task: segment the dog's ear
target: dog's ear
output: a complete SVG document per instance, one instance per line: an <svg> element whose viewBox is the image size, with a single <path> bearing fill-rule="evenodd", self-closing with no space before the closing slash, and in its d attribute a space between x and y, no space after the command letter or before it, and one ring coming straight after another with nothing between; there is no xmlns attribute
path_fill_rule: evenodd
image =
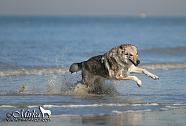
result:
<svg viewBox="0 0 186 126"><path fill-rule="evenodd" d="M118 47L121 49L123 49L123 46L121 45Z"/></svg>
<svg viewBox="0 0 186 126"><path fill-rule="evenodd" d="M122 45L120 45L119 48L120 49L122 50L120 51L123 55L125 52L125 47Z"/></svg>

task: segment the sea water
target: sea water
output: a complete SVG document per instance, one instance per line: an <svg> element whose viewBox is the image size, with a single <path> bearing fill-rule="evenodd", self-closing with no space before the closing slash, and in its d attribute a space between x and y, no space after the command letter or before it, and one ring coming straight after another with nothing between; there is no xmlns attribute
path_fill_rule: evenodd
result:
<svg viewBox="0 0 186 126"><path fill-rule="evenodd" d="M118 113L122 112L167 110L186 107L186 83L185 79L186 73L185 65L186 59L186 17L149 17L145 18L135 17L0 17L0 119L6 118L4 113L22 108L27 108L31 109L36 108L40 105L51 110L53 115L59 115L63 114L72 115L94 115ZM89 95L85 97L72 96L71 91L81 78L80 73L72 74L68 73L68 68L72 63L84 61L93 56L105 53L107 50L124 43L131 43L138 47L141 65L147 66L153 64L157 65L159 69L156 67L150 67L150 71L158 75L161 79L155 81L143 75L136 75L141 79L143 84L139 89L133 81L107 81L105 86L112 88L106 94L100 95ZM170 70L168 65L172 65Z"/></svg>

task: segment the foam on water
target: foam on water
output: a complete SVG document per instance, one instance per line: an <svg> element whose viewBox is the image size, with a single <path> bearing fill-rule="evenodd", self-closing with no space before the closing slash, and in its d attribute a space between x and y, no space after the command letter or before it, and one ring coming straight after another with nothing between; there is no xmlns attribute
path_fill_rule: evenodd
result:
<svg viewBox="0 0 186 126"><path fill-rule="evenodd" d="M110 103L105 104L107 103L100 103L98 104L91 104L77 105L72 104L68 105L43 105L44 107L49 108L55 107L70 108L75 108L90 107L115 107L130 106L157 106L160 104L156 103L143 103L139 104L137 103L131 104L125 103L121 104L123 103L115 103L117 104L113 103L108 104Z"/></svg>
<svg viewBox="0 0 186 126"><path fill-rule="evenodd" d="M162 63L160 64L148 64L140 66L148 69L154 69L152 70L157 69L167 70L172 69L185 69L186 68L186 64L184 63Z"/></svg>
<svg viewBox="0 0 186 126"><path fill-rule="evenodd" d="M43 107L48 108L85 108L90 107L88 108L103 107L119 107L134 106L159 106L159 104L157 103L140 103L142 104L136 103L131 104L127 103L101 103L97 104L76 104L60 105L56 105L46 104L42 105ZM17 108L18 106L18 108L21 106L17 105L0 105L0 108ZM28 108L36 108L40 105L24 105Z"/></svg>
<svg viewBox="0 0 186 126"><path fill-rule="evenodd" d="M80 108L91 107L95 108L93 107L119 107L134 106L158 106L161 104L157 103L100 103L98 104L72 104L62 105L58 105L46 104L42 105L43 107L50 108ZM20 107L19 105L0 105L0 108L15 108ZM39 106L40 105L25 105L26 107L31 108L35 108ZM185 106L185 104L181 104L181 106ZM173 106L175 106L174 103Z"/></svg>
<svg viewBox="0 0 186 126"><path fill-rule="evenodd" d="M58 105L46 104L42 105L43 107L50 108L80 108L91 107L95 108L93 107L119 107L134 106L158 106L161 104L157 103L130 103L132 104L128 103L101 103L97 104L74 104L62 105ZM0 108L15 108L20 107L19 105L0 105ZM40 105L25 105L26 107L31 108L35 108L39 106ZM186 106L185 104L181 104L180 106ZM175 106L174 104L171 106ZM167 107L169 107L168 105Z"/></svg>
<svg viewBox="0 0 186 126"><path fill-rule="evenodd" d="M69 71L68 70L66 67L66 69L64 68L43 68L39 67L41 68L25 68L10 70L1 70L0 72L0 76L16 76L31 75L37 75L52 74L63 74Z"/></svg>
<svg viewBox="0 0 186 126"><path fill-rule="evenodd" d="M16 106L10 105L0 105L0 108L16 108Z"/></svg>
<svg viewBox="0 0 186 126"><path fill-rule="evenodd" d="M39 68L24 68L8 70L0 70L0 77L9 76L20 76L33 75L37 75L54 74L64 74L69 72L68 69L69 68L58 68L60 67L53 68L55 67L49 68L41 67ZM184 69L186 68L186 64L184 63L161 63L159 64L148 64L140 65L140 67L143 67L149 69L160 69L164 70L173 69Z"/></svg>
<svg viewBox="0 0 186 126"><path fill-rule="evenodd" d="M55 111L61 111L62 109L63 116L76 115L74 112L66 113L67 110L80 111L78 110L88 111L93 110L104 110L100 113L99 111L96 112L98 114L106 114L105 112L109 110L111 114L121 114L127 112L125 113L137 112L141 112L160 111L166 111L176 109L185 108L186 106L186 104L185 103L177 105L176 103L169 104L151 103L130 103L132 104L126 103L100 103L98 104L68 104L64 105L64 104L59 105L51 104L46 104L42 105L44 108L52 110L54 116L60 114L55 114ZM3 109L10 109L8 110L15 109L32 109L30 110L37 108L41 105L29 105L20 107L19 105L0 105L0 110ZM88 115L93 114L94 112L92 111L93 113L89 113Z"/></svg>

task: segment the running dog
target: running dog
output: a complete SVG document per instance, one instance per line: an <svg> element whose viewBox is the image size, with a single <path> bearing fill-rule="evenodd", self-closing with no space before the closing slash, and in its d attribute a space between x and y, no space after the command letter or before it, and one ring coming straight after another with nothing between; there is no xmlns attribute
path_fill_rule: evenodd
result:
<svg viewBox="0 0 186 126"><path fill-rule="evenodd" d="M114 48L102 55L95 56L87 60L80 63L73 63L70 67L69 71L72 73L77 72L81 70L82 72L82 83L88 86L88 87L92 85L100 82L106 80L104 79L119 80L131 80L135 81L138 87L141 87L142 81L135 76L131 76L128 74L133 73L142 73L155 80L159 79L159 77L158 76L151 73L145 69L138 67L137 67L140 62L139 58L138 57L138 53L137 49L134 45L130 44L123 44L119 46Z"/></svg>

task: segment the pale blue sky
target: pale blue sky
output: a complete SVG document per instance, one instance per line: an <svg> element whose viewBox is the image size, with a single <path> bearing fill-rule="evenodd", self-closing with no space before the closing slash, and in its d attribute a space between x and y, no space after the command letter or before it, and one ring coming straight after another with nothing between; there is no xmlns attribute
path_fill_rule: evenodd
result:
<svg viewBox="0 0 186 126"><path fill-rule="evenodd" d="M140 14L140 13L144 13L150 16L186 16L186 0L0 0L0 15L52 15L56 16L60 15L65 16L115 16L136 16Z"/></svg>

